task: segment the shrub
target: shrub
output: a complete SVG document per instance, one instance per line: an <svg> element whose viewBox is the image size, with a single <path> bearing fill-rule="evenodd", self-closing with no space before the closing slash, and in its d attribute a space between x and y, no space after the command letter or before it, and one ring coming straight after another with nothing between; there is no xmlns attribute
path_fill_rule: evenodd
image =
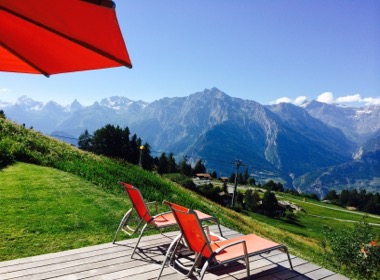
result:
<svg viewBox="0 0 380 280"><path fill-rule="evenodd" d="M274 217L275 215L275 210L278 204L277 198L276 197L274 193L269 190L271 189L267 189L267 190L264 194L263 200L262 201L262 205L265 215L269 216L270 217Z"/></svg>
<svg viewBox="0 0 380 280"><path fill-rule="evenodd" d="M325 257L326 261L335 266L341 268L359 279L380 279L380 243L372 233L372 228L366 221L364 217L361 221L355 224L353 228L339 231L335 231L328 227L324 228L325 239L322 243L322 246L325 251Z"/></svg>
<svg viewBox="0 0 380 280"><path fill-rule="evenodd" d="M288 209L287 210L286 208L284 217L288 223L293 223L297 221L297 217L295 213L292 211Z"/></svg>
<svg viewBox="0 0 380 280"><path fill-rule="evenodd" d="M191 190L195 190L195 185L193 181L188 177L179 173L171 173L169 174L163 174L163 178L166 178L186 188Z"/></svg>

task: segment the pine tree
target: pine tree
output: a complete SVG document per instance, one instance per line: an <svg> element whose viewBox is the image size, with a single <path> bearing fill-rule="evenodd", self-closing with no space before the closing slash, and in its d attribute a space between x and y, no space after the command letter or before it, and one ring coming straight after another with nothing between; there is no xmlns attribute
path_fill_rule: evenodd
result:
<svg viewBox="0 0 380 280"><path fill-rule="evenodd" d="M245 194L245 198L244 198L247 209L251 211L255 211L256 210L258 206L260 201L260 197L258 192L257 190L253 191L252 189L248 189Z"/></svg>
<svg viewBox="0 0 380 280"><path fill-rule="evenodd" d="M194 167L194 171L193 169L194 175L200 173L206 173L206 168L203 163L201 159L199 159L196 163Z"/></svg>
<svg viewBox="0 0 380 280"><path fill-rule="evenodd" d="M339 197L336 192L335 190L330 190L327 194L324 199L326 200L335 201L339 199Z"/></svg>
<svg viewBox="0 0 380 280"><path fill-rule="evenodd" d="M177 166L173 153L170 153L169 156L167 164L167 173L177 173L178 169L177 170Z"/></svg>
<svg viewBox="0 0 380 280"><path fill-rule="evenodd" d="M266 215L270 217L273 217L277 206L278 204L275 194L268 189L264 194L263 200L262 201L262 205Z"/></svg>
<svg viewBox="0 0 380 280"><path fill-rule="evenodd" d="M129 157L127 160L132 163L134 164L138 164L139 160L140 150L141 142L142 142L140 138L139 139L135 133L130 140L129 149Z"/></svg>
<svg viewBox="0 0 380 280"><path fill-rule="evenodd" d="M142 146L144 147L142 153L142 165L143 169L148 170L152 170L154 164L152 156L149 154L151 153L150 146L148 143L146 143Z"/></svg>
<svg viewBox="0 0 380 280"><path fill-rule="evenodd" d="M87 151L91 151L92 149L92 137L89 133L87 129L86 128L85 132L80 135L78 141L78 147L83 150Z"/></svg>
<svg viewBox="0 0 380 280"><path fill-rule="evenodd" d="M168 160L165 153L162 153L159 159L159 164L157 170L158 173L161 174L167 173L168 167Z"/></svg>
<svg viewBox="0 0 380 280"><path fill-rule="evenodd" d="M255 205L253 199L253 193L252 189L248 189L245 193L245 197L244 198L245 204L248 210L253 211L255 207Z"/></svg>
<svg viewBox="0 0 380 280"><path fill-rule="evenodd" d="M127 127L122 131L121 135L122 139L122 148L121 152L122 156L122 159L129 160L127 159L131 157L130 148L130 138L129 140L130 135L130 131L128 127Z"/></svg>
<svg viewBox="0 0 380 280"><path fill-rule="evenodd" d="M94 132L93 141L93 150L95 153L104 155L110 157L121 158L122 144L122 139L121 135L123 130L118 126L116 127L112 125L108 124L107 125L99 129Z"/></svg>
<svg viewBox="0 0 380 280"><path fill-rule="evenodd" d="M252 177L251 176L248 180L248 184L251 185L255 186L256 184L255 179Z"/></svg>
<svg viewBox="0 0 380 280"><path fill-rule="evenodd" d="M229 178L229 182L232 183L236 182L235 181L235 173L232 173Z"/></svg>
<svg viewBox="0 0 380 280"><path fill-rule="evenodd" d="M192 169L191 164L190 166L187 162L187 157L185 156L184 155L180 165L180 173L186 176L191 176L192 174Z"/></svg>
<svg viewBox="0 0 380 280"><path fill-rule="evenodd" d="M246 167L243 179L244 179L244 180L243 184L247 184L248 182L248 180L250 176L249 177L248 167Z"/></svg>

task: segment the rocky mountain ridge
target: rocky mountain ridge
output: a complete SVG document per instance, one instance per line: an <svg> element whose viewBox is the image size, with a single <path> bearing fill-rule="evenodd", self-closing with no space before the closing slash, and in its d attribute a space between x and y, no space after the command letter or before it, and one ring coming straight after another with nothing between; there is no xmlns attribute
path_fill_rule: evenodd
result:
<svg viewBox="0 0 380 280"><path fill-rule="evenodd" d="M363 144L380 134L380 106L357 108L346 108L313 101L298 107L294 105L283 103L276 105L264 106L254 101L230 97L215 87L183 97L165 98L150 103L130 100L124 97L114 97L106 98L89 106L83 106L76 101L68 106L62 106L54 102L42 103L23 97L15 104L0 105L8 118L49 134L59 131L64 132L67 138L76 138L87 129L91 132L109 123L129 128L157 151L171 152L180 157L186 154L189 159L195 160L202 158L210 170L215 170L222 176L229 176L234 170L232 162L237 159L243 160L258 181L271 179L282 181L288 187L295 187L300 191L317 192L322 196L328 188L334 187L334 184L317 184L318 177L315 172L343 164L357 166L357 160L367 159L368 149L363 149ZM376 184L377 173L367 173L366 183L362 187ZM340 168L330 172L341 172L346 181L354 176ZM379 161L375 150L374 157L373 161ZM337 186L342 187L340 182Z"/></svg>

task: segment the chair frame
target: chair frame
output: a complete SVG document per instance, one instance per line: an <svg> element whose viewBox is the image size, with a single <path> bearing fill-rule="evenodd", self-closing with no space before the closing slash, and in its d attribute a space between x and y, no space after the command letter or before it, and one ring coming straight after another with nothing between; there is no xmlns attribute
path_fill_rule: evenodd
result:
<svg viewBox="0 0 380 280"><path fill-rule="evenodd" d="M145 231L149 225L161 231L166 228L175 226L178 227L178 225L171 211L159 213L158 208L158 203L155 201L149 202L145 202L141 193L137 188L130 184L123 182L119 182L117 183L123 186L132 203L132 208L128 210L121 220L112 242L114 245L120 231L126 232L125 233L130 236L138 232L143 223L145 223L143 227L141 228L139 236L131 255L131 259L132 258ZM222 231L218 219L214 217L198 211L195 212L202 217L201 221L209 221L214 223L218 225L219 231L222 236ZM128 225L128 223L132 216L133 210L135 210L138 216L138 225L134 228ZM154 205L157 214L153 216L150 212L149 206ZM178 205L176 206L183 210L187 210L188 208ZM161 225L160 222L164 222Z"/></svg>
<svg viewBox="0 0 380 280"><path fill-rule="evenodd" d="M249 252L247 248L247 240L251 237L262 239L264 239L253 234L252 234L241 237L234 238L230 240L224 240L220 241L223 245L214 251L211 244L217 245L218 241L212 242L202 227L198 218L197 214L194 210L190 209L186 212L173 206L169 203L165 203L170 206L180 228L181 232L172 242L169 247L164 260L162 264L160 272L157 278L158 280L161 276L167 261L169 260L169 267L188 278L195 271L197 271L199 275L199 279L203 279L204 276L207 269L217 267L225 264L243 259L246 265L247 276L250 277L250 270L249 259L250 257L264 253L268 253L273 250L280 249L284 250L287 255L291 270L293 270L292 264L288 250L286 246L272 242L273 246ZM183 228L182 214L192 216L196 219L197 235L199 232L204 244L198 252L194 251L192 244L191 236ZM190 269L182 265L176 257L179 251L178 249L182 243L183 245L182 239L187 244L189 249L195 253L193 264ZM243 254L224 260L218 261L216 257L230 247L241 245ZM196 268L202 258L207 258L200 270ZM187 271L187 273L183 273L176 268L177 265L183 270Z"/></svg>

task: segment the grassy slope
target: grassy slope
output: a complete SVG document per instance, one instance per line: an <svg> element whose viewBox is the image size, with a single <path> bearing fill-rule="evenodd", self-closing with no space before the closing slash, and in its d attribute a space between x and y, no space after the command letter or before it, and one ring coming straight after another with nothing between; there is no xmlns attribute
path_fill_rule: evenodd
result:
<svg viewBox="0 0 380 280"><path fill-rule="evenodd" d="M305 215L300 217L301 225L293 225L277 220L271 220L259 215L245 216L219 206L198 195L162 179L154 174L142 170L135 166L86 153L63 143L0 119L0 157L20 161L30 162L55 169L26 164L11 165L0 172L1 192L1 210L7 211L7 215L0 215L0 228L1 240L8 240L0 245L0 260L10 259L106 242L111 241L119 220L130 205L116 181L123 180L139 187L147 201L167 199L217 216L222 224L244 233L253 232L289 246L292 253L301 257L317 263L322 262L320 249L318 245L321 232L319 225L326 223L326 219L316 217L312 218ZM347 223L331 220L333 227L347 227ZM306 212L313 211L309 207ZM329 215L334 216L333 211Z"/></svg>
<svg viewBox="0 0 380 280"><path fill-rule="evenodd" d="M58 251L106 242L110 242L121 218L126 210L130 208L130 203L124 194L112 191L96 185L78 176L52 168L23 163L17 163L0 170L0 194L0 203L2 211L0 218L0 260L6 260L45 253ZM185 189L165 182L165 184L171 185L173 189L165 194L156 190L153 195L142 186L141 188L146 197L155 197L157 201L161 201L165 198L172 201L180 201L181 204L188 205L219 217L222 224L229 226L245 233L256 232L276 240L288 238L277 229L223 208ZM292 243L296 236L292 236L287 243ZM162 181L156 177L157 182Z"/></svg>
<svg viewBox="0 0 380 280"><path fill-rule="evenodd" d="M360 221L363 216L367 216L367 222L372 223L380 224L380 215L373 215L358 211L350 211L338 206L331 204L327 204L319 201L308 199L305 201L303 201L303 198L298 197L287 194L281 193L278 197L279 199L286 200L290 201L300 206L304 209L307 214L315 216L324 217L330 219L337 219L355 221Z"/></svg>
<svg viewBox="0 0 380 280"><path fill-rule="evenodd" d="M55 169L22 163L18 163L4 169L0 173L0 203L1 207L0 224L0 261L52 252L87 246L96 243L104 243L112 240L112 229L116 228L125 208L125 198L118 195L108 193L79 177Z"/></svg>
<svg viewBox="0 0 380 280"><path fill-rule="evenodd" d="M34 163L38 165L52 167L79 176L106 193L120 196L125 198L117 181L123 180L135 185L140 188L146 200L151 201L160 201L167 199L217 216L223 224L244 233L255 232L265 236L270 236L273 240L286 243L297 251L302 252L304 247L300 246L296 236L289 237L276 228L258 222L217 205L198 195L167 181L163 180L153 173L142 170L136 166L83 152L71 146L36 132L0 119L0 158L3 162L12 161L21 161ZM94 236L89 235L86 244L96 244L101 241L94 241ZM12 206L12 200L8 200L1 206L5 209ZM127 209L129 202L125 199L126 205L117 210L120 214ZM36 251L26 249L24 255L35 255ZM11 228L12 225L2 223L1 228ZM51 232L48 238L60 239ZM111 236L116 228L108 229ZM40 214L44 215L43 205L41 205ZM24 216L22 220L28 220L29 216ZM27 230L28 224L24 224L24 230ZM45 172L40 172L41 176L46 176ZM27 179L28 184L33 180ZM58 207L66 208L63 204ZM2 184L5 188L8 184ZM56 219L61 218L57 214ZM59 184L55 184L58 189ZM39 242L43 246L44 242Z"/></svg>

